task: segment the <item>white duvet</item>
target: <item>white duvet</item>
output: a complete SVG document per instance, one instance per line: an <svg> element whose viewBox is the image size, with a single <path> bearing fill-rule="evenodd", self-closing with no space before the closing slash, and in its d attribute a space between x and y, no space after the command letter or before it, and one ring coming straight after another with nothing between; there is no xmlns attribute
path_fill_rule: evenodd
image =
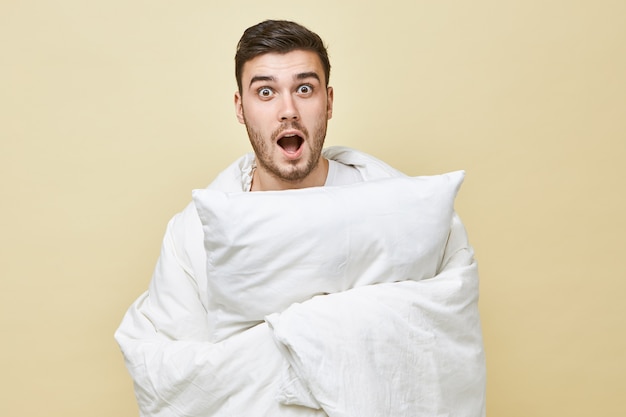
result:
<svg viewBox="0 0 626 417"><path fill-rule="evenodd" d="M239 192L253 157L247 155L222 174L207 190L194 191L194 202L170 222L150 288L131 306L116 334L134 383L141 416L484 416L485 369L478 309L478 280L476 264L463 227L453 209L454 198L464 176L460 172L430 177L408 178L374 158L352 150L337 147L325 149L325 156L357 167L367 182L353 185L267 193Z"/></svg>

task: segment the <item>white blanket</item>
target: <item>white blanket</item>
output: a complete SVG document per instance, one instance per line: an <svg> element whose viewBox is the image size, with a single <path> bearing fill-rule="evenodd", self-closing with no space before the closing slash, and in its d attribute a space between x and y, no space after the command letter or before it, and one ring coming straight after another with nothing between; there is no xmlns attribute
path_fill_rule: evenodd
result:
<svg viewBox="0 0 626 417"><path fill-rule="evenodd" d="M151 416L484 416L485 369L477 305L478 283L476 264L463 227L456 215L450 215L441 253L431 252L435 269L425 277L386 277L381 282L365 283L334 293L310 297L268 314L265 321L253 321L215 337L221 327L220 304L208 290L212 284L206 273L205 237L195 206L191 205L169 223L161 256L149 289L130 308L116 334L134 381L141 415ZM372 157L343 148L328 148L324 156L357 166L366 180L402 176L398 172ZM249 154L224 172L212 185L213 189L240 190L251 161Z"/></svg>

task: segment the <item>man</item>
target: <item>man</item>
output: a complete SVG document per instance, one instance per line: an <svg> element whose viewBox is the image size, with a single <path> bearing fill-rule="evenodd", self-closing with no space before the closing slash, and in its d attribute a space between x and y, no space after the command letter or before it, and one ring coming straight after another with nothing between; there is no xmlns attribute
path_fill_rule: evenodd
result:
<svg viewBox="0 0 626 417"><path fill-rule="evenodd" d="M415 187L420 214L416 228L413 210L398 210L413 184L404 175L373 157L342 147L323 149L328 119L332 117L334 93L329 83L330 63L320 36L291 21L266 21L245 30L235 54L238 89L234 99L237 119L245 125L254 152L233 163L205 190L194 191L194 202L169 222L160 257L149 288L130 308L115 335L134 381L141 416L383 416L484 415L484 361L477 307L477 267L463 227L450 204L458 184L451 187L441 211L433 195L452 181L449 177L427 179L427 198L421 198L425 178ZM443 232L428 229L439 223Z"/></svg>

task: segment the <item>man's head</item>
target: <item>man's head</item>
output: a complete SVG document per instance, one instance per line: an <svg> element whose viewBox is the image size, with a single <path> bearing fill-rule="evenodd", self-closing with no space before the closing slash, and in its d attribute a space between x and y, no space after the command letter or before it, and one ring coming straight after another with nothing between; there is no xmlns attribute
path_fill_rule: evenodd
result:
<svg viewBox="0 0 626 417"><path fill-rule="evenodd" d="M281 21L266 21L246 30L239 44L236 59L236 71L238 86L235 96L236 115L240 123L245 124L250 141L256 156L256 169L253 176L253 190L288 189L323 185L328 171L328 161L321 157L328 121L332 117L333 89L327 84L330 68L326 51L319 36L296 23Z"/></svg>
<svg viewBox="0 0 626 417"><path fill-rule="evenodd" d="M311 51L317 54L324 70L325 86L328 86L331 67L326 48L322 40L317 34L294 22L281 20L266 20L247 29L239 41L235 58L235 73L239 92L242 93L242 75L244 64L257 56L268 53L276 53L283 54L296 50L302 50Z"/></svg>

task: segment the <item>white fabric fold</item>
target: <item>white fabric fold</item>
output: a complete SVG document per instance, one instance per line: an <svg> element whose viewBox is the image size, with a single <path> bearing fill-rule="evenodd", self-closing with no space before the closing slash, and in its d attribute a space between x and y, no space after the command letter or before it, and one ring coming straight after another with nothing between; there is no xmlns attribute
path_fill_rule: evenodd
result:
<svg viewBox="0 0 626 417"><path fill-rule="evenodd" d="M484 389L485 375L481 333L477 305L478 283L475 263L468 248L458 247L454 256L447 260L446 268L436 276L427 280L380 284L361 287L295 304L283 312L269 315L267 319L276 340L292 368L290 378L301 377L307 389L330 417L359 416L484 416ZM301 403L308 402L307 391Z"/></svg>

